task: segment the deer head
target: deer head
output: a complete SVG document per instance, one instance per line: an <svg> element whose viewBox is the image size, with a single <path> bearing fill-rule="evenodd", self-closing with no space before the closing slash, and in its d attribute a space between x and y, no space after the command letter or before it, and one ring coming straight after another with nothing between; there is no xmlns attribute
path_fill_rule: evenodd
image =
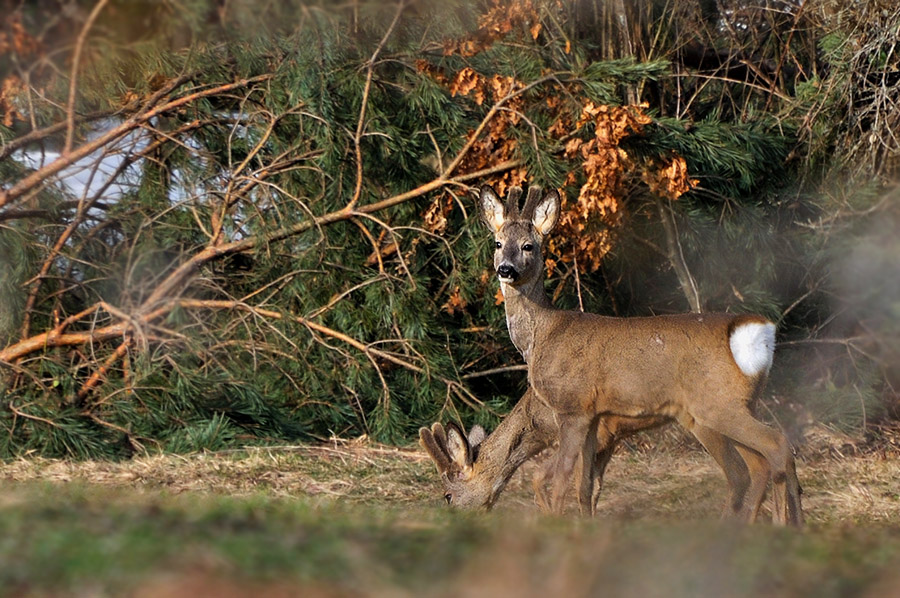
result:
<svg viewBox="0 0 900 598"><path fill-rule="evenodd" d="M540 187L530 187L524 207L520 211L519 204L523 189L516 187L510 187L506 202L502 202L492 187L486 184L480 191L480 210L482 218L494 235L495 244L494 265L499 281L515 287L525 285L541 279L543 267L541 252L544 240L558 222L560 207L560 195L555 189L542 196Z"/></svg>
<svg viewBox="0 0 900 598"><path fill-rule="evenodd" d="M476 474L473 465L477 458L481 444L486 436L484 429L477 425L472 428L467 437L462 428L453 423L448 423L446 430L441 423L433 423L430 429L426 427L420 428L420 441L438 468L445 491L444 497L448 504L465 509L484 507L491 508L494 498L492 483L473 483Z"/></svg>

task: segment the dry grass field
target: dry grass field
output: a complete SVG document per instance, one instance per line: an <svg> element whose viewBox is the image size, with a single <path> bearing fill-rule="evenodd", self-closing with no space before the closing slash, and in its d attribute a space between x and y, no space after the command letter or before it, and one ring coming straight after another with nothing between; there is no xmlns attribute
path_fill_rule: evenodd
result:
<svg viewBox="0 0 900 598"><path fill-rule="evenodd" d="M446 509L437 475L423 451L337 441L319 446L281 447L211 454L146 456L123 462L82 462L23 459L0 466L0 596L158 597L317 596L882 596L900 592L900 456L889 450L861 452L812 451L800 455L797 471L803 485L807 527L802 531L775 529L765 521L749 527L720 523L717 518L725 496L725 479L703 450L664 441L621 448L608 469L599 517L588 522L571 513L562 519L540 515L531 499L532 462L518 471L492 513L460 513Z"/></svg>

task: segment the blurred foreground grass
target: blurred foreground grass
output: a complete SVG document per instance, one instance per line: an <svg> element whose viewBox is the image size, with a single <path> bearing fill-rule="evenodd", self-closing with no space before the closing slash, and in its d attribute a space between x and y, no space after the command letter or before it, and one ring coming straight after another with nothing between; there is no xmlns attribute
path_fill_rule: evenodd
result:
<svg viewBox="0 0 900 598"><path fill-rule="evenodd" d="M628 453L616 456L608 474L601 518L591 521L540 516L530 503L527 471L516 478L493 513L456 513L445 509L431 464L415 451L321 448L180 457L158 456L120 463L26 460L0 465L0 595L16 597L221 597L568 596L885 596L900 593L900 525L894 460L863 457L801 464L809 526L801 532L777 529L765 523L742 527L717 522L725 485L708 456L700 452Z"/></svg>

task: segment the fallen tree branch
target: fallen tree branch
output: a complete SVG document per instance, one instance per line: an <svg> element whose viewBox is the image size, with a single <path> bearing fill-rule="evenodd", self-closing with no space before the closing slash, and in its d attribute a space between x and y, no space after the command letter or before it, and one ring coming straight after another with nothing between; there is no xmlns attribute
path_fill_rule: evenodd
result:
<svg viewBox="0 0 900 598"><path fill-rule="evenodd" d="M77 401L83 401L93 388L99 385L113 364L124 356L132 343L132 339L129 337L124 340L96 371L91 374L91 375L79 391L76 396Z"/></svg>
<svg viewBox="0 0 900 598"><path fill-rule="evenodd" d="M492 167L452 178L439 177L430 182L411 190L372 204L368 204L352 209L348 206L321 216L307 220L264 236L250 237L229 243L207 247L196 254L173 271L148 297L138 311L142 312L151 309L172 298L172 294L177 286L208 262L236 253L245 252L323 226L350 219L360 214L370 214L391 207L449 185L460 185L468 181L513 168L521 164L521 160L511 160Z"/></svg>
<svg viewBox="0 0 900 598"><path fill-rule="evenodd" d="M527 364L519 364L517 365L504 366L476 372L465 374L461 376L461 379L466 380L481 377L504 373L522 371L527 371Z"/></svg>
<svg viewBox="0 0 900 598"><path fill-rule="evenodd" d="M343 208L270 233L221 244L211 243L169 273L128 319L122 318L120 322L88 331L62 334L53 330L32 336L0 350L0 362L10 362L46 347L68 346L107 341L126 334L139 326L152 322L161 314L168 313L179 294L176 290L205 264L229 255L248 251L316 228L380 211L421 196L446 186L463 185L468 181L511 169L521 164L521 160L509 160L500 164L473 172L451 177L488 123L502 106L511 99L541 83L555 79L557 75L548 75L498 100L451 162L437 178L414 189L370 204L355 206L352 199ZM267 74L189 94L151 108L188 76L172 82L150 99L144 112L135 115L103 135L33 173L0 195L0 208L10 203L65 167L158 115L202 98L270 79L273 75ZM322 327L318 332L340 339L362 350L418 372L424 370L390 354L366 347L350 337L339 337L336 331ZM307 321L305 325L315 330L322 325Z"/></svg>

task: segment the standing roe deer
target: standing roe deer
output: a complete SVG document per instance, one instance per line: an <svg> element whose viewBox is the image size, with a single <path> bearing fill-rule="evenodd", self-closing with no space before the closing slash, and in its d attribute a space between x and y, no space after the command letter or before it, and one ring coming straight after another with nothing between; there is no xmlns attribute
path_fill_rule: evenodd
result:
<svg viewBox="0 0 900 598"><path fill-rule="evenodd" d="M482 187L479 201L482 217L495 236L494 264L503 294L510 337L528 365L529 384L540 400L552 409L559 427L559 449L536 478L537 501L546 510L561 513L567 487L580 454L583 463L590 463L597 452L597 427L602 416L634 417L664 416L673 418L694 434L718 461L724 446L733 446L747 465L751 482L744 498L746 508L736 510L742 518L752 521L771 476L774 496L773 521L778 524L802 525L800 493L791 447L784 435L753 418L749 407L765 383L774 352L775 325L758 315L692 314L621 319L554 308L543 289L542 243L558 221L560 197L554 189L542 197L540 189L532 187L522 210L518 206L523 190L512 186L504 204L490 186ZM580 488L593 488L594 467L583 467ZM550 477L552 489L548 500L544 482Z"/></svg>
<svg viewBox="0 0 900 598"><path fill-rule="evenodd" d="M452 423L445 427L438 423L419 429L420 441L434 462L441 477L447 503L464 509L491 508L515 471L528 459L552 445L557 437L557 428L552 411L537 398L533 390L529 388L521 399L489 436L480 426L474 426L467 437L460 427ZM597 432L597 452L593 461L595 488L578 488L578 499L583 513L596 511L605 470L618 443L638 432L669 423L672 418L664 417L630 418L609 416L601 418ZM723 445L722 452L715 455L725 472L732 496L723 509L723 517L741 517L742 512L747 511L755 515L760 504L748 504L746 498L751 482L745 463L732 447ZM582 482L582 476L576 476L576 482ZM761 495L753 498L759 502L763 499Z"/></svg>

